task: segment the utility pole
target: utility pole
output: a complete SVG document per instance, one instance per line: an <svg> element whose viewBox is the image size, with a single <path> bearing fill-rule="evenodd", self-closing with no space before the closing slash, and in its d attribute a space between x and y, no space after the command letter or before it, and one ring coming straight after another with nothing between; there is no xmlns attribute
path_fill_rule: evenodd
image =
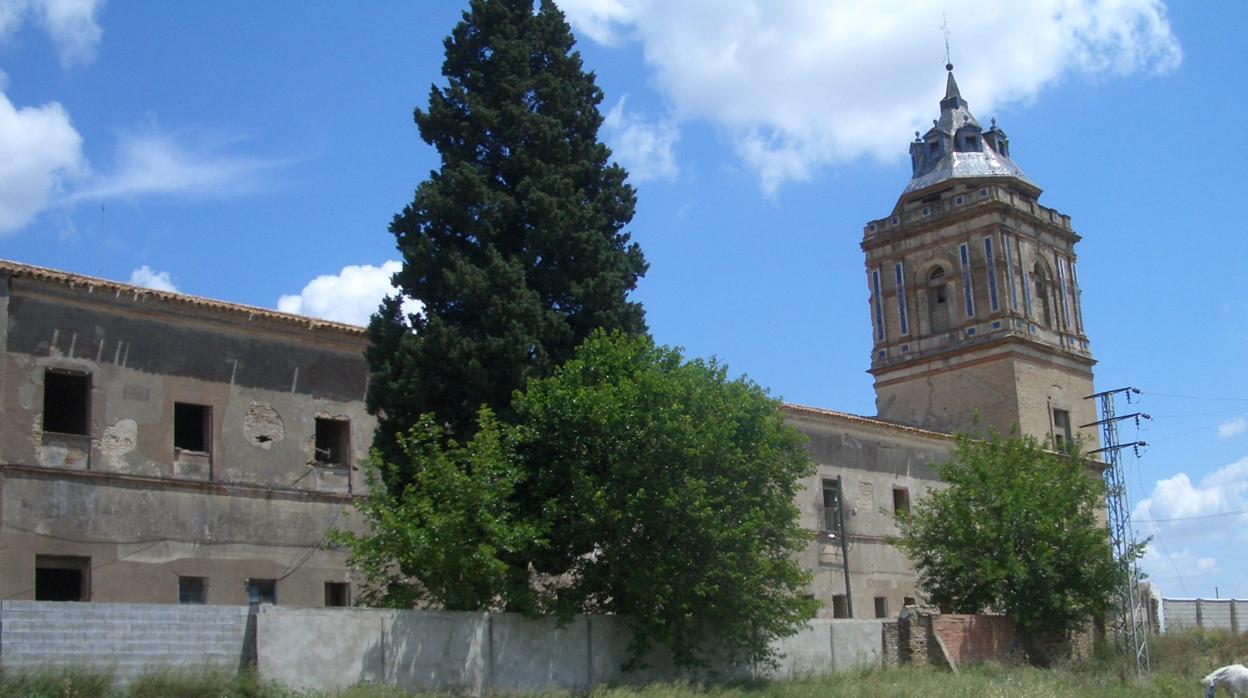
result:
<svg viewBox="0 0 1248 698"><path fill-rule="evenodd" d="M1129 405L1133 395L1141 394L1137 388L1129 387L1097 393L1084 398L1099 401L1101 419L1080 427L1100 426L1104 446L1087 454L1091 456L1103 454L1108 465L1103 474L1106 487L1108 525L1115 559L1120 567L1122 582L1118 596L1118 613L1115 630L1120 647L1131 652L1135 660L1137 675L1144 675L1151 671L1148 641L1149 630L1139 588L1139 572L1132 550L1135 542L1130 519L1129 503L1126 495L1125 478L1120 459L1120 451L1124 448L1133 448L1137 454L1140 447L1148 445L1142 441L1120 444L1117 426L1120 421L1133 419L1138 427L1140 419L1152 419L1149 415L1139 412L1118 416L1116 412L1115 397L1124 394Z"/></svg>
<svg viewBox="0 0 1248 698"><path fill-rule="evenodd" d="M846 500L843 477L838 474L837 479L837 497L838 501L837 512L837 523L842 553L844 580L845 585L847 613L849 618L853 619L854 615L850 577L848 538L845 522L845 512Z"/></svg>

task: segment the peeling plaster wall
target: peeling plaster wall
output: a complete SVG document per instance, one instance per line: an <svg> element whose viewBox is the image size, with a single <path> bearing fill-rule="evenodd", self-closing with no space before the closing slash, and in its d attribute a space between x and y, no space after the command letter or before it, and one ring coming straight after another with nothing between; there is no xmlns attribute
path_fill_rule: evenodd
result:
<svg viewBox="0 0 1248 698"><path fill-rule="evenodd" d="M803 480L803 490L797 501L800 525L812 533L812 542L798 557L803 567L814 572L811 592L821 603L820 618L833 616L833 596L845 593L842 550L839 541L829 540L824 531L822 481L842 476L847 502L845 523L850 535L849 557L854 618L865 619L875 618L874 597L886 597L890 618L901 610L904 597L918 597L914 567L901 551L887 541L898 533L893 512L893 488L906 488L912 506L931 489L941 487L932 466L947 459L953 440L939 436L893 430L889 427L862 425L834 416L788 414L786 421L809 438L806 447L816 465L816 473Z"/></svg>
<svg viewBox="0 0 1248 698"><path fill-rule="evenodd" d="M1 552L5 553L0 598L33 599L35 554L91 557L91 596L96 601L177 603L179 575L208 577L210 603L245 603L247 578L278 579L279 604L323 605L325 583L346 581L345 551L324 549L324 533L331 527L359 528L359 522L346 516L352 498L365 491L360 465L367 456L375 423L362 404L368 373L362 353L367 341L361 332L280 322L227 308L191 308L177 301L14 275L0 278L0 402ZM89 436L44 432L44 378L48 369L89 374ZM335 467L315 463L315 418L349 420L349 462ZM195 453L174 448L174 403L208 407L207 450Z"/></svg>

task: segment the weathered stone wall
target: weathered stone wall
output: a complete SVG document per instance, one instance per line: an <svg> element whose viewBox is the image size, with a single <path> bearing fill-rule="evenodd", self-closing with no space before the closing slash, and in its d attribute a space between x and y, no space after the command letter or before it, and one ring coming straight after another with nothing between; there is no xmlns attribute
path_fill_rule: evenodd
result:
<svg viewBox="0 0 1248 698"><path fill-rule="evenodd" d="M375 422L363 406L367 369L362 353L366 340L361 329L216 302L158 293L0 262L0 510L0 597L34 599L37 555L89 558L88 601L177 603L179 576L206 578L209 603L245 603L247 579L277 580L279 602L322 606L326 601L325 582L348 582L345 552L325 548L325 532L333 526L360 530L360 521L347 516L352 500L366 489L360 467L370 445ZM48 371L68 371L86 379L86 435L45 431ZM206 407L203 450L175 449L175 402ZM347 422L346 459L323 465L315 453L317 417Z"/></svg>
<svg viewBox="0 0 1248 698"><path fill-rule="evenodd" d="M806 446L816 466L816 473L803 480L797 503L801 526L811 532L812 542L799 556L800 564L814 573L812 592L822 605L820 617L833 617L833 597L845 593L842 550L839 541L828 537L824 529L823 482L841 476L846 490L845 526L849 533L849 562L855 619L876 618L874 598L885 598L885 618L894 618L907 598L918 598L915 574L909 559L889 541L898 534L894 509L893 488L905 489L912 507L933 488L941 487L932 466L947 459L952 440L947 436L810 408L785 406L786 421L808 437Z"/></svg>

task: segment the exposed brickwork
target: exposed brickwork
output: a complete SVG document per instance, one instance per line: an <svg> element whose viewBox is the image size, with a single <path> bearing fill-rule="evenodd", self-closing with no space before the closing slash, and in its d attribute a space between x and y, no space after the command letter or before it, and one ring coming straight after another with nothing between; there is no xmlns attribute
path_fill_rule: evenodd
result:
<svg viewBox="0 0 1248 698"><path fill-rule="evenodd" d="M959 667L991 660L1000 660L1010 654L1018 645L1018 633L1014 622L1007 617L990 615L969 615L947 614L932 618L932 628L941 641L951 663Z"/></svg>

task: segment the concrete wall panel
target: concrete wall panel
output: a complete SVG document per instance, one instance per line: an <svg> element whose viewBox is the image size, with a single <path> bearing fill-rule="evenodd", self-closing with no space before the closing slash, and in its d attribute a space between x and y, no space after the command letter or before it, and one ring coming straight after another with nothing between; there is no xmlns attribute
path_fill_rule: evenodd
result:
<svg viewBox="0 0 1248 698"><path fill-rule="evenodd" d="M300 690L338 690L364 683L382 683L385 678L385 629L398 611L362 609L324 609L290 608L264 605L260 607L256 625L257 647L257 667L262 676Z"/></svg>
<svg viewBox="0 0 1248 698"><path fill-rule="evenodd" d="M590 679L589 642L589 622L583 617L579 617L560 629L553 620L534 620L511 614L492 615L491 642L491 654L487 671L487 690L510 692L535 692L553 688L583 690L588 688Z"/></svg>

